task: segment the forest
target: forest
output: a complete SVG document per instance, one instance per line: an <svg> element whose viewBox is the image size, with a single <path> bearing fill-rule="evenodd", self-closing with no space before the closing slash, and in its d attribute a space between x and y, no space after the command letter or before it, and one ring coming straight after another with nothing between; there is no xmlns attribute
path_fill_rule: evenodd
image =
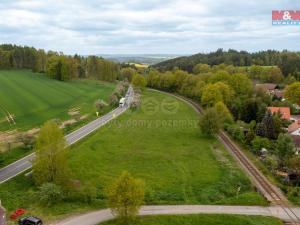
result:
<svg viewBox="0 0 300 225"><path fill-rule="evenodd" d="M218 65L224 63L224 64L242 67L247 67L252 65L269 66L278 66L281 70L284 76L288 76L290 74L300 78L300 52L291 52L286 50L282 51L269 50L265 51L250 53L246 51L238 51L230 49L227 52L222 49L218 49L217 51L206 54L202 53L197 54L190 56L185 57L181 57L169 60L157 64L153 67L162 71L173 70L174 68L178 68L185 71L192 72L194 66L200 63L211 65L209 66Z"/></svg>
<svg viewBox="0 0 300 225"><path fill-rule="evenodd" d="M66 55L60 52L49 51L47 52L41 49L36 49L32 47L11 45L9 44L0 45L0 69L30 69L35 72L42 73L46 73L51 78L62 81L70 80L80 78L92 78L107 81L112 81L116 80L119 73L119 68L118 64L112 62L96 56L91 56L85 57L77 55L72 56Z"/></svg>

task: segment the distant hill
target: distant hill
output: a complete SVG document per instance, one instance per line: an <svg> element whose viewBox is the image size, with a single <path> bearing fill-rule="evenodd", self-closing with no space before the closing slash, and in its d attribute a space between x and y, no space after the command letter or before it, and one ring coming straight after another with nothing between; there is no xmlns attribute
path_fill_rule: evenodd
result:
<svg viewBox="0 0 300 225"><path fill-rule="evenodd" d="M243 66L259 65L264 66L274 66L276 65L280 67L284 75L293 74L297 74L300 70L300 52L278 51L272 50L262 51L254 53L250 53L245 51L240 51L232 50L224 51L221 49L217 50L217 51L205 54L206 53L201 53L189 56L178 57L155 64L153 67L163 71L171 70L177 68L191 72L196 64L202 63L212 65L217 65L223 63L228 64L226 65Z"/></svg>
<svg viewBox="0 0 300 225"><path fill-rule="evenodd" d="M152 65L155 64L178 57L180 55L164 54L123 54L117 55L111 54L113 55L107 54L102 54L104 55L99 55L97 56L101 56L104 58L115 62L122 63L135 63Z"/></svg>

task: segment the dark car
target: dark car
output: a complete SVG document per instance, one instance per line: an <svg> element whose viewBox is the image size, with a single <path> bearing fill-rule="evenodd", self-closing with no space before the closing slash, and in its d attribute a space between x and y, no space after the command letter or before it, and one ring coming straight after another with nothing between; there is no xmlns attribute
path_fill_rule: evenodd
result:
<svg viewBox="0 0 300 225"><path fill-rule="evenodd" d="M19 220L19 225L41 225L43 224L41 219L31 216L27 216L29 217L24 217Z"/></svg>

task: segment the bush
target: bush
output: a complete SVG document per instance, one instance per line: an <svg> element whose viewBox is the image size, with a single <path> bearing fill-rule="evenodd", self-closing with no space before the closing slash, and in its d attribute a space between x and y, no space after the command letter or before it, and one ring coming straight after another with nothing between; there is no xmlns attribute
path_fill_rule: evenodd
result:
<svg viewBox="0 0 300 225"><path fill-rule="evenodd" d="M199 121L199 125L201 132L207 135L213 135L217 133L218 133L221 128L221 121L219 116L217 112L214 108L210 108L206 110L203 115L202 114Z"/></svg>
<svg viewBox="0 0 300 225"><path fill-rule="evenodd" d="M18 136L18 140L23 143L25 148L31 150L33 148L34 140L34 136L30 134L27 133L23 133Z"/></svg>
<svg viewBox="0 0 300 225"><path fill-rule="evenodd" d="M251 143L252 147L252 151L256 154L259 155L261 150L262 150L262 148L270 149L271 145L270 141L269 139L257 136L256 136L252 142Z"/></svg>
<svg viewBox="0 0 300 225"><path fill-rule="evenodd" d="M230 125L226 127L227 132L236 140L243 142L244 142L245 138L244 132L242 127L241 127L237 125Z"/></svg>
<svg viewBox="0 0 300 225"><path fill-rule="evenodd" d="M117 106L119 102L118 96L117 95L113 93L109 98L109 104L112 106Z"/></svg>
<svg viewBox="0 0 300 225"><path fill-rule="evenodd" d="M96 101L95 104L96 109L98 112L102 112L104 108L106 105L106 103L102 100L100 99Z"/></svg>
<svg viewBox="0 0 300 225"><path fill-rule="evenodd" d="M63 199L63 192L60 186L57 185L52 183L44 183L39 189L39 199L41 203L46 205L49 206L50 206L57 203Z"/></svg>

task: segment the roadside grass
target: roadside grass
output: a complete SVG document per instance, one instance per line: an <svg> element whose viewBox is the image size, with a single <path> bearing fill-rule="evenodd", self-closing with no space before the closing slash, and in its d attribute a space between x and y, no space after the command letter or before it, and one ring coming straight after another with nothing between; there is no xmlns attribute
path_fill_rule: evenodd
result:
<svg viewBox="0 0 300 225"><path fill-rule="evenodd" d="M9 213L19 207L25 207L29 213L51 220L70 214L97 208L105 208L105 189L125 170L129 171L133 176L145 180L146 190L145 204L220 204L243 205L267 205L266 200L255 191L249 180L220 142L213 138L202 136L197 126L198 115L189 105L165 94L149 91L145 91L142 98L142 108L137 111L128 111L99 130L71 147L69 151L69 164L72 170L72 178L78 180L83 184L87 184L95 186L97 190L97 198L89 205L79 201L65 201L50 207L40 206L35 196L37 190L30 179L21 175L5 183L0 185L0 198Z"/></svg>
<svg viewBox="0 0 300 225"><path fill-rule="evenodd" d="M256 216L251 216L229 215L211 215L200 214L196 215L171 215L151 216L139 217L133 225L284 225L281 221L275 218L270 217ZM114 221L110 221L102 223L98 225L121 225L116 220Z"/></svg>
<svg viewBox="0 0 300 225"><path fill-rule="evenodd" d="M92 80L80 80L65 82L49 79L43 74L34 73L28 70L0 70L0 102L2 107L15 117L16 125L10 125L5 119L5 115L1 109L0 115L0 131L4 131L10 129L15 129L26 130L41 125L48 120L56 118L63 120L69 119L68 111L72 108L76 108L80 107L80 111L82 114L91 113L94 109L94 104L95 100L100 98L107 100L109 95L111 94L115 86L114 84Z"/></svg>

